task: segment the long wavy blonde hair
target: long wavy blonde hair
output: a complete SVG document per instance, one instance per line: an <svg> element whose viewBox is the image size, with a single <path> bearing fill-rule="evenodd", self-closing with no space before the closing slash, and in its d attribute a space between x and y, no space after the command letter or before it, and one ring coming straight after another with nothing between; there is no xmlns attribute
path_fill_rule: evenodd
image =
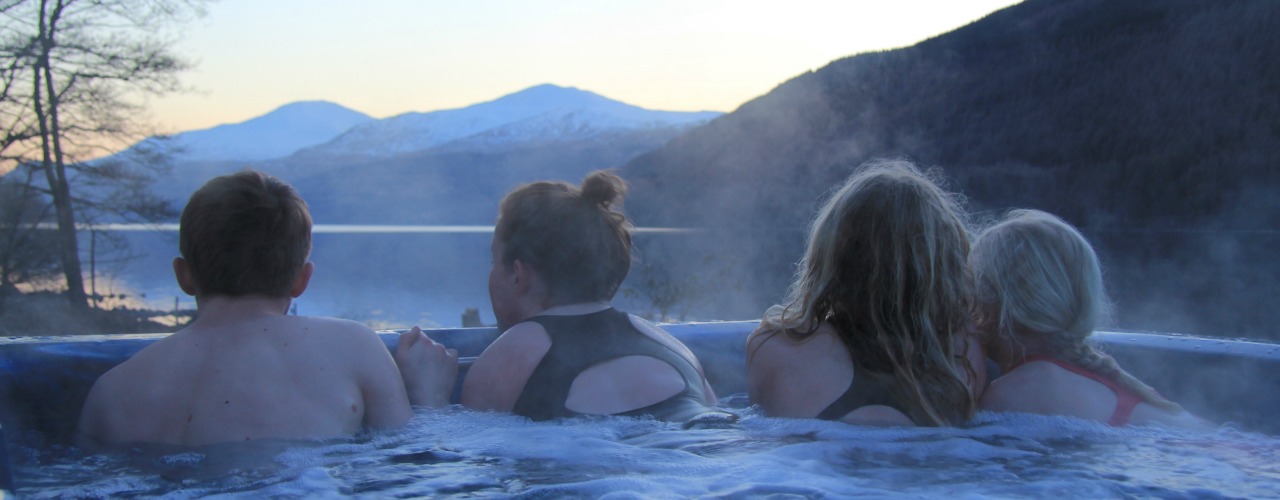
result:
<svg viewBox="0 0 1280 500"><path fill-rule="evenodd" d="M975 405L963 373L953 364L972 311L972 280L967 265L969 238L956 200L907 161L881 161L863 164L827 202L813 222L807 249L785 303L768 309L762 322L766 328L800 341L810 337L824 320L835 328L855 363L883 382L915 422L926 425L956 425L973 416Z"/></svg>
<svg viewBox="0 0 1280 500"><path fill-rule="evenodd" d="M1013 210L1000 222L978 234L970 259L975 275L978 299L982 305L977 322L983 329L995 333L992 340L1025 351L1027 343L1034 343L1052 355L1113 380L1140 395L1146 402L1165 409L1181 410L1180 406L1159 395L1156 391L1121 368L1113 358L1097 350L1086 342L1099 323L1110 315L1110 305L1105 293L1101 269L1096 253L1084 237L1073 227L1056 216L1037 210Z"/></svg>

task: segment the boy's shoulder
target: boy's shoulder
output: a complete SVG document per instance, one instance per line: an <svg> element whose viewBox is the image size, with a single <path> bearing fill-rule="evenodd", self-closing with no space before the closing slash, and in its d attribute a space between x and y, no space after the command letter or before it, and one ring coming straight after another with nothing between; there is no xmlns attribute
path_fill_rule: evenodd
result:
<svg viewBox="0 0 1280 500"><path fill-rule="evenodd" d="M287 316L281 319L281 327L287 330L291 336L301 337L309 341L329 343L332 347L346 346L350 348L371 348L377 346L386 348L386 344L373 329L366 325L355 321L331 317Z"/></svg>
<svg viewBox="0 0 1280 500"><path fill-rule="evenodd" d="M294 328L316 329L320 331L366 335L375 333L368 325L351 320L338 318L318 316L301 316L287 315L280 318L284 323Z"/></svg>

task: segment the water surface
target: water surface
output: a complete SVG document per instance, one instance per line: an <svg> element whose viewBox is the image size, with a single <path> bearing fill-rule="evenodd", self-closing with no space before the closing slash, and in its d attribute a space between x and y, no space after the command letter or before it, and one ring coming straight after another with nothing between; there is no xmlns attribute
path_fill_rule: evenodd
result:
<svg viewBox="0 0 1280 500"><path fill-rule="evenodd" d="M967 429L870 428L823 421L764 418L749 408L737 427L683 430L676 424L629 418L583 418L560 422L532 423L520 417L452 408L440 411L419 410L407 429L312 443L278 443L259 449L218 449L161 452L136 448L120 453L88 454L79 449L17 450L15 475L24 498L153 495L181 498L208 496L349 496L368 497L453 495L478 497L593 498L604 496L661 498L790 496L1027 497L1155 498L1280 497L1280 438L1224 428L1209 433L1135 427L1117 428L1065 417L981 413Z"/></svg>

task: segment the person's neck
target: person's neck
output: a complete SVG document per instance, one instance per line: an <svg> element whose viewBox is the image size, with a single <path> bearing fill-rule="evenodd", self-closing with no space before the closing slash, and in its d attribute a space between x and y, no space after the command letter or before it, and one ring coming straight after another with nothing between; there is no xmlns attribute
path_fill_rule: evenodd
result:
<svg viewBox="0 0 1280 500"><path fill-rule="evenodd" d="M565 316L589 314L605 310L609 308L610 304L606 302L582 302L584 303L563 304L550 306L534 315L549 316Z"/></svg>
<svg viewBox="0 0 1280 500"><path fill-rule="evenodd" d="M992 358L1005 372L1025 363L1027 359L1033 356L1042 356L1055 357L1055 353L1041 342L1036 341L1034 336L1019 335L1017 344L1004 344L1002 349L992 353Z"/></svg>
<svg viewBox="0 0 1280 500"><path fill-rule="evenodd" d="M212 327L234 322L241 322L246 320L285 315L291 303L291 297L270 297L257 295L235 296L216 295L197 297L197 321L203 326L208 326Z"/></svg>

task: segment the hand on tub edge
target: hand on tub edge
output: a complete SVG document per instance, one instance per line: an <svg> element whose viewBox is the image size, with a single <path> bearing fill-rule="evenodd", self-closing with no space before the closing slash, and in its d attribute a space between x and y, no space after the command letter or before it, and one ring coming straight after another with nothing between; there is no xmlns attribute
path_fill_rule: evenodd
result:
<svg viewBox="0 0 1280 500"><path fill-rule="evenodd" d="M426 406L435 408L447 406L458 372L457 352L431 339L415 325L409 330L400 334L394 358L402 376L410 404L414 406Z"/></svg>

